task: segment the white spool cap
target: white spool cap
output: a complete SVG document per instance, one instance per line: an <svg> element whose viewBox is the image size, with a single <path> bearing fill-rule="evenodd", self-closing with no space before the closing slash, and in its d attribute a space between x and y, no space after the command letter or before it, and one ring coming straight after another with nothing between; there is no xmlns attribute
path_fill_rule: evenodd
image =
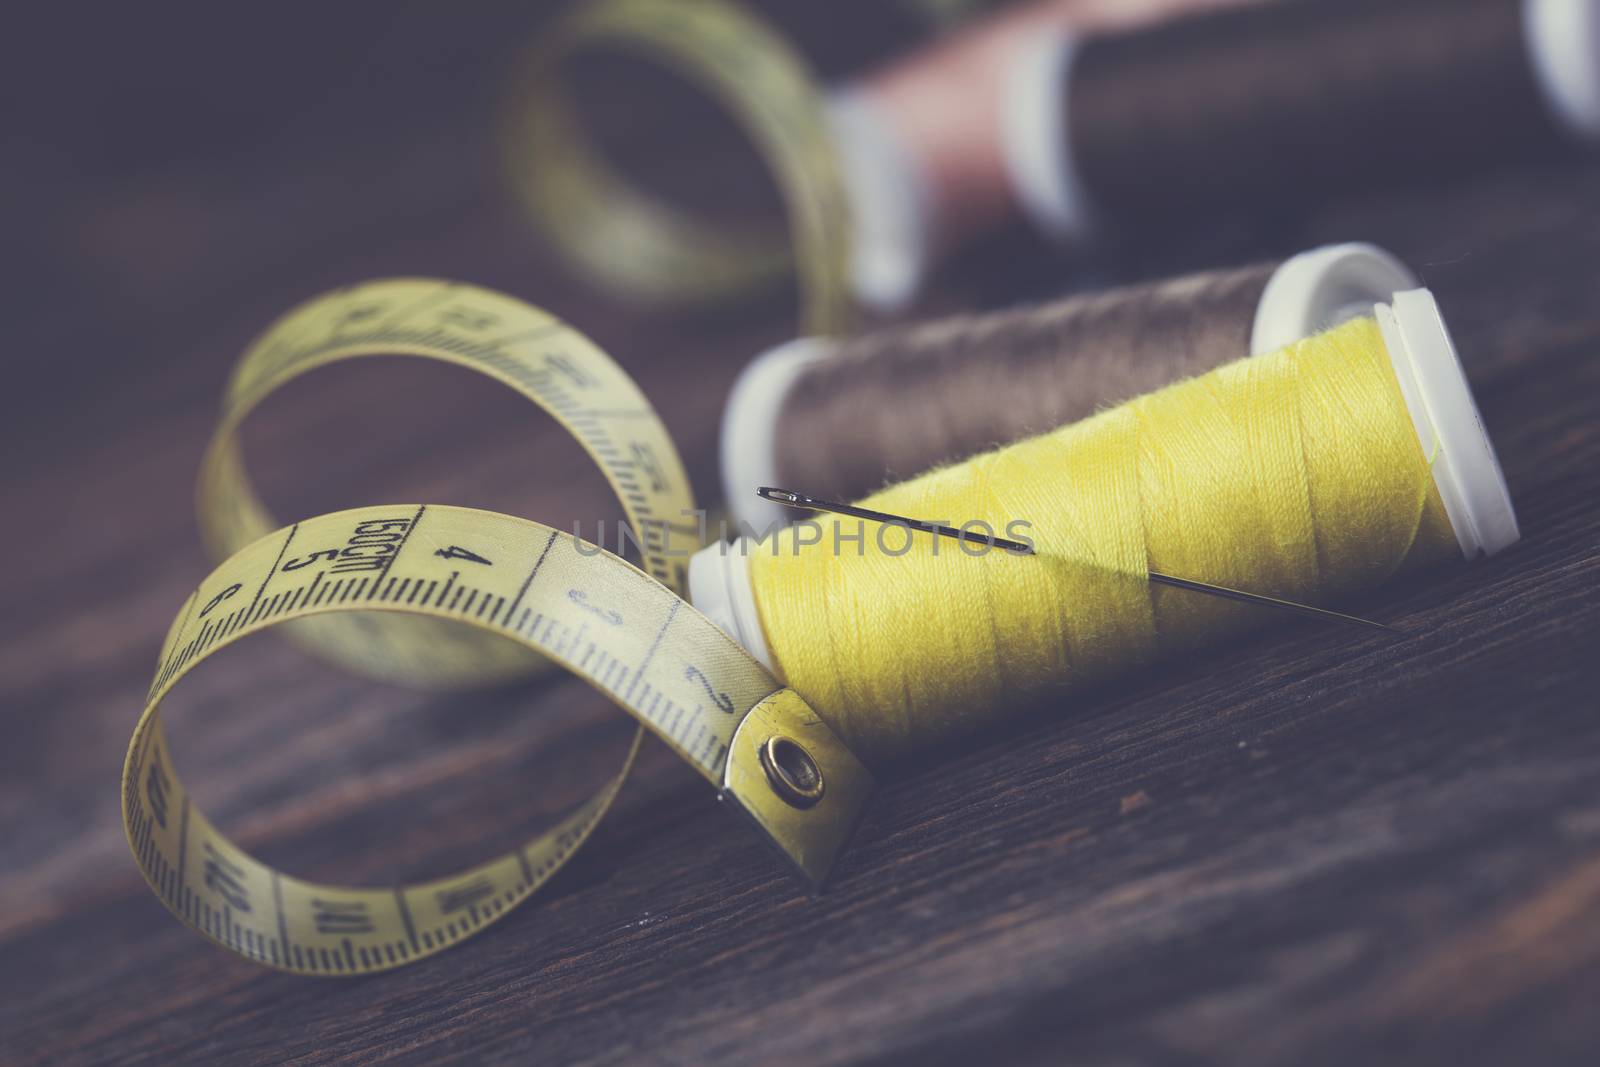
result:
<svg viewBox="0 0 1600 1067"><path fill-rule="evenodd" d="M851 220L849 280L854 297L867 307L888 314L907 306L921 287L928 270L933 241L931 183L889 119L867 94L854 88L833 92L826 108Z"/></svg>
<svg viewBox="0 0 1600 1067"><path fill-rule="evenodd" d="M1346 243L1319 247L1289 258L1274 272L1261 296L1252 328L1250 354L1259 355L1315 335L1351 319L1372 314L1373 306L1396 292L1418 287L1418 279L1401 261L1377 246L1364 243Z"/></svg>
<svg viewBox="0 0 1600 1067"><path fill-rule="evenodd" d="M1600 0L1524 0L1523 14L1525 38L1536 77L1553 113L1575 137L1600 141Z"/></svg>
<svg viewBox="0 0 1600 1067"><path fill-rule="evenodd" d="M724 497L731 517L757 531L785 522L796 513L755 495L757 487L778 485L776 436L780 411L797 376L806 366L829 355L830 343L823 338L798 338L769 350L745 367L733 385L721 419L719 450Z"/></svg>
<svg viewBox="0 0 1600 1067"><path fill-rule="evenodd" d="M1485 430L1454 345L1431 292L1425 288L1395 293L1391 304L1379 304L1373 309L1424 454L1430 456L1434 481L1465 558L1492 555L1521 538L1509 491L1491 442Z"/></svg>
<svg viewBox="0 0 1600 1067"><path fill-rule="evenodd" d="M748 554L762 549L749 538L742 538L733 543L715 542L699 550L690 560L688 579L689 598L694 607L705 614L771 672L777 673L761 624L751 583Z"/></svg>
<svg viewBox="0 0 1600 1067"><path fill-rule="evenodd" d="M1092 214L1072 152L1072 139L1068 129L1067 86L1078 45L1077 37L1067 32L1042 33L1020 49L1002 90L1001 147L1012 190L1025 216L1044 234L1065 243L1084 243L1092 232Z"/></svg>

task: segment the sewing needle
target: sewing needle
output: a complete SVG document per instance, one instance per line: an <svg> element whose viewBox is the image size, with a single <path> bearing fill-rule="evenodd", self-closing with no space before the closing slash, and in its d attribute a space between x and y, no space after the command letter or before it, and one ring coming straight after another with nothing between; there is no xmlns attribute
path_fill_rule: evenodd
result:
<svg viewBox="0 0 1600 1067"><path fill-rule="evenodd" d="M761 498L794 508L834 513L886 524L898 525L959 540L1003 549L1016 554L1034 555L1032 546L1022 542L837 502L825 500L789 490L771 487L759 487L756 492ZM1149 571L1148 578L1152 582L1221 598L1272 608L1326 621L1334 621L1395 634L1404 632L1386 624L1293 601Z"/></svg>

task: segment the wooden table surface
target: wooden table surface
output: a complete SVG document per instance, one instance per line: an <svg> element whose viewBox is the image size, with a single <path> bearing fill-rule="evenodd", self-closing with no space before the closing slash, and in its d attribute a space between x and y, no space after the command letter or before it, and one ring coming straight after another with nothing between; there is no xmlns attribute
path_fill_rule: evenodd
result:
<svg viewBox="0 0 1600 1067"><path fill-rule="evenodd" d="M116 776L164 628L206 566L191 512L192 480L230 362L273 315L327 286L415 272L491 284L557 311L619 357L662 410L706 499L714 497L715 419L739 365L793 328L781 299L735 316L674 316L617 306L561 269L519 218L495 168L492 113L506 61L538 19L512 4L396 8L368 0L328 10L177 8L157 20L109 9L90 40L69 13L41 15L30 54L7 66L6 230L5 569L0 578L0 1063L680 1063L1593 1062L1600 1047L1600 352L1600 168L1576 164L1329 206L1311 217L1126 256L1118 278L1356 238L1379 240L1419 268L1449 317L1518 506L1525 539L1498 559L1421 574L1351 605L1408 630L1404 641L1299 622L1041 710L980 747L943 750L891 774L828 894L808 897L684 766L653 744L615 812L554 884L489 931L419 966L348 982L282 975L231 957L178 924L143 885L121 836ZM581 796L623 754L629 724L577 682L448 695L389 690L343 677L268 634L216 658L177 691L168 721L176 762L197 799L243 846L299 875L376 884L443 873L524 839ZM249 429L254 470L283 517L398 499L489 506L559 523L613 513L602 482L549 424L488 384L401 360L322 372L288 389ZM1061 287L1062 265L1010 250L941 289L948 306Z"/></svg>

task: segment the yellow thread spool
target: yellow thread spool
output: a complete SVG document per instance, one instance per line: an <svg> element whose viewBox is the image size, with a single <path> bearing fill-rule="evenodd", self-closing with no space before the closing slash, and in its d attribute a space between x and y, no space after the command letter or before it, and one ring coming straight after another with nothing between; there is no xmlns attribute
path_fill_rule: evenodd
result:
<svg viewBox="0 0 1600 1067"><path fill-rule="evenodd" d="M1303 601L1322 602L1381 582L1402 568L1498 550L1518 537L1509 495L1431 294L1419 289L1325 334L1164 389L1076 424L886 490L865 502L871 508L943 521L986 520L1003 536L1011 520L1031 521L1037 556L967 555L953 541L936 546L928 536L895 531L865 530L865 543L832 544L834 520L822 523L823 543L798 549L792 532L748 552L704 550L690 567L694 601L783 676L870 762L982 725L1025 695L1095 679L1157 656L1197 646L1262 619L1257 610L1147 583L1148 569Z"/></svg>

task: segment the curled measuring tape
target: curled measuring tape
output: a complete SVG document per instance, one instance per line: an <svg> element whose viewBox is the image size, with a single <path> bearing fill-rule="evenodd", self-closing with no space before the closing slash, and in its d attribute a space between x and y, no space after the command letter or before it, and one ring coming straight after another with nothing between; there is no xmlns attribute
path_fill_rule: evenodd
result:
<svg viewBox="0 0 1600 1067"><path fill-rule="evenodd" d="M582 444L616 494L641 548L643 569L672 589L682 587L686 551L696 547L686 523L695 503L678 452L650 404L626 373L589 341L552 316L497 292L430 279L395 279L328 293L294 310L272 325L241 359L225 392L221 421L200 470L198 498L199 523L208 546L219 561L278 527L255 495L246 476L236 437L237 426L267 395L298 376L331 363L369 356L412 355L474 370L499 381L541 407ZM487 641L427 619L307 620L291 630L318 654L354 671L405 684L447 686L495 681L536 670L538 658L499 641ZM297 557L285 563L292 570L325 562L347 574L381 565L386 550L380 539L337 547L339 558Z"/></svg>
<svg viewBox="0 0 1600 1067"><path fill-rule="evenodd" d="M462 507L404 505L338 511L268 533L235 550L188 598L168 634L123 769L124 827L138 864L155 892L180 919L229 949L265 964L308 974L357 974L399 966L453 944L491 922L547 881L583 841L613 801L646 728L660 737L755 823L810 881L821 882L850 834L873 784L868 773L809 707L678 595L684 571L665 520L641 552L646 569L538 522ZM487 651L495 644L520 649L522 661L558 665L588 682L639 721L641 729L620 772L559 824L524 847L449 878L399 888L369 889L313 884L270 869L227 840L190 802L170 758L158 714L164 697L197 663L249 633L279 624L317 628L318 649L378 676L427 681L476 679L471 670L506 665ZM201 515L214 545L229 546L266 518L244 478L233 429L271 389L318 366L343 359L397 352L468 366L504 381L552 412L600 464L641 533L674 501L693 502L670 438L636 386L606 355L560 321L502 294L438 281L407 279L354 287L313 301L281 319L246 354L229 388L222 423L201 473ZM426 640L406 626L467 626L480 635L420 670L400 657Z"/></svg>
<svg viewBox="0 0 1600 1067"><path fill-rule="evenodd" d="M717 301L762 287L792 271L798 273L805 330L815 334L837 334L847 322L850 217L821 93L801 60L778 34L725 0L597 0L581 5L543 37L515 85L505 141L512 183L535 221L565 255L597 281L629 296L659 301ZM585 136L562 86L559 67L571 55L595 46L629 49L662 61L704 89L735 117L771 168L788 210L791 236L717 228L683 214L628 184L604 164Z"/></svg>

